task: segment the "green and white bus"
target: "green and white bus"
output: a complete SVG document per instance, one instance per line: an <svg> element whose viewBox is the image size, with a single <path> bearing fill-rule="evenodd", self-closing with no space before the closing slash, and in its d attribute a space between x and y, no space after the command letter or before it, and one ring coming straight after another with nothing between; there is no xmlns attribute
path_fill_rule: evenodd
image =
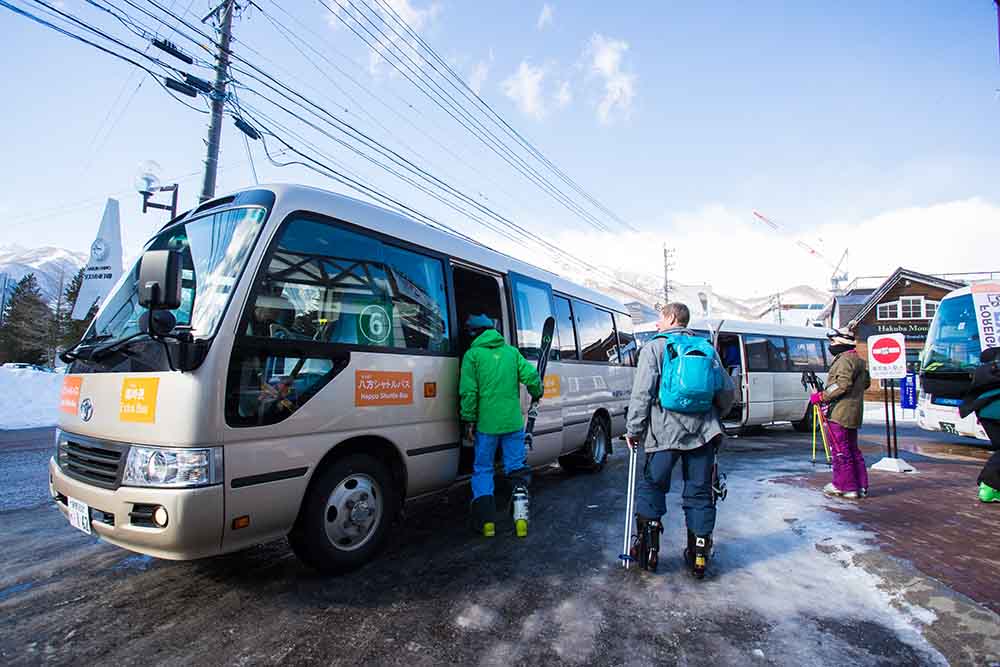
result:
<svg viewBox="0 0 1000 667"><path fill-rule="evenodd" d="M962 397L971 384L973 372L980 362L981 346L971 288L967 286L952 291L942 299L930 326L920 362L920 389L917 412L917 423L923 430L943 432L986 440L988 436L974 414L961 418L958 409Z"/></svg>

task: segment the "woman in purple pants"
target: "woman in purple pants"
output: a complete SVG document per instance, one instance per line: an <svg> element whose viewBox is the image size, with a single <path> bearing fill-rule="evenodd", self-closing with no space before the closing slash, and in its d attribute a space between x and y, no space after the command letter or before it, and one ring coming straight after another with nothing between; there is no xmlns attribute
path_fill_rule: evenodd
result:
<svg viewBox="0 0 1000 667"><path fill-rule="evenodd" d="M827 384L824 391L814 393L810 399L811 403L826 405L833 474L832 482L824 486L824 494L852 499L866 496L868 491L868 476L865 462L858 445L858 429L862 422L864 406L864 393L871 382L866 363L857 353L855 337L849 324L848 328L835 331L829 334L831 352L835 357L828 374Z"/></svg>

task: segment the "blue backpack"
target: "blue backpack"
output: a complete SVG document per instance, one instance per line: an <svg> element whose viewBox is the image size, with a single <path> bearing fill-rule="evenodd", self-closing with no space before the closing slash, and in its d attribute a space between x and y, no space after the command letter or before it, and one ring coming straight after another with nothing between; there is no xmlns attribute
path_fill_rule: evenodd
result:
<svg viewBox="0 0 1000 667"><path fill-rule="evenodd" d="M663 409L675 412L691 414L700 414L708 412L712 409L715 392L721 388L721 366L715 350L710 341L700 337L686 334L659 334L656 338L663 338L667 341L664 352L659 393L659 402Z"/></svg>

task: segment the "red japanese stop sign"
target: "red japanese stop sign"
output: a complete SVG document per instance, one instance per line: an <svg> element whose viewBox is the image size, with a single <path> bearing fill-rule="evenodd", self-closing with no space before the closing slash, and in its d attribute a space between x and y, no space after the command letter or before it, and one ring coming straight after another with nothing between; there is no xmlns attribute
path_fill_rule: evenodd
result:
<svg viewBox="0 0 1000 667"><path fill-rule="evenodd" d="M898 342L892 338L884 337L876 340L871 348L871 354L874 359L880 363L885 364L892 364L898 361L902 353L902 349Z"/></svg>

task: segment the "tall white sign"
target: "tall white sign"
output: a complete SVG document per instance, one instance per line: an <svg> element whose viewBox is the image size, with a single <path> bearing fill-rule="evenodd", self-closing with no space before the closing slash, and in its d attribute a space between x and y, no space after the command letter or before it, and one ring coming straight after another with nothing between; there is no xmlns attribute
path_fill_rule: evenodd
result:
<svg viewBox="0 0 1000 667"><path fill-rule="evenodd" d="M108 198L97 236L90 248L90 256L83 273L83 282L71 315L72 319L79 320L85 319L92 306L102 300L119 278L122 272L122 250L119 203L116 199Z"/></svg>
<svg viewBox="0 0 1000 667"><path fill-rule="evenodd" d="M994 347L1000 347L1000 283L974 283L971 288L982 350Z"/></svg>
<svg viewBox="0 0 1000 667"><path fill-rule="evenodd" d="M869 368L871 379L900 379L907 376L905 346L905 337L902 333L894 334L878 334L867 338Z"/></svg>

